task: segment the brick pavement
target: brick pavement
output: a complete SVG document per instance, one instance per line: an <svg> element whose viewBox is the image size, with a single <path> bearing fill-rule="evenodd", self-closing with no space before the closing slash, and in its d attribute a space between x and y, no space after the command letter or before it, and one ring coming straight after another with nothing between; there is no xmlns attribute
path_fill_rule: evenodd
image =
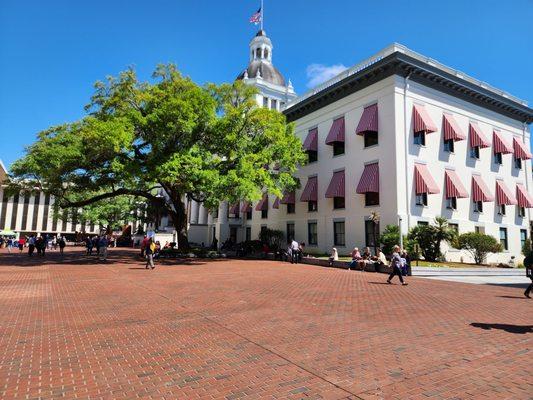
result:
<svg viewBox="0 0 533 400"><path fill-rule="evenodd" d="M409 287L385 285L385 275L265 261L198 261L177 265L162 265L148 272L129 250L112 250L107 265L85 259L78 250L69 251L61 262L57 254L48 256L44 262L20 254L8 255L2 250L0 256L0 399L77 398L224 399L533 399L533 383L530 372L533 347L533 301L523 298L521 289L467 284L411 278Z"/></svg>

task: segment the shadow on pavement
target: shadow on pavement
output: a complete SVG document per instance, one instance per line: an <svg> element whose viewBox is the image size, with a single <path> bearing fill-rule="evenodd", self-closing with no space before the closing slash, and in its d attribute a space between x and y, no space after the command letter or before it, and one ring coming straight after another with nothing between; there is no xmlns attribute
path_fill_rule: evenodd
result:
<svg viewBox="0 0 533 400"><path fill-rule="evenodd" d="M492 329L503 330L509 333L522 334L533 333L533 325L518 325L500 324L478 323L471 323L470 325L474 327L483 329L484 330L490 330Z"/></svg>
<svg viewBox="0 0 533 400"><path fill-rule="evenodd" d="M499 296L496 296L502 298L515 299L530 300L527 297L523 296L514 296L503 295Z"/></svg>

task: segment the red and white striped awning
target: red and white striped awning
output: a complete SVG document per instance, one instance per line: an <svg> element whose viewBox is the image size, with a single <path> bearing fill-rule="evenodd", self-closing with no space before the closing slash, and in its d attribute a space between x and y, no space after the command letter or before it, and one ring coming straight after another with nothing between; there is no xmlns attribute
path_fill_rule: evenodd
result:
<svg viewBox="0 0 533 400"><path fill-rule="evenodd" d="M477 124L473 122L471 122L469 126L470 140L470 146L473 147L485 148L490 147L490 144L486 138Z"/></svg>
<svg viewBox="0 0 533 400"><path fill-rule="evenodd" d="M445 172L445 178L446 198L468 198L468 193L466 189L461 182L459 177L455 171L446 169Z"/></svg>
<svg viewBox="0 0 533 400"><path fill-rule="evenodd" d="M306 185L302 194L300 198L300 201L305 202L313 201L314 202L318 201L318 197L317 178L316 176L312 177L309 177Z"/></svg>
<svg viewBox="0 0 533 400"><path fill-rule="evenodd" d="M339 119L334 120L327 137L325 142L327 145L331 145L336 142L345 142L345 122L344 117L337 118Z"/></svg>
<svg viewBox="0 0 533 400"><path fill-rule="evenodd" d="M356 193L361 194L373 192L374 193L379 193L379 163L366 164L356 189Z"/></svg>
<svg viewBox="0 0 533 400"><path fill-rule="evenodd" d="M304 150L309 151L318 151L318 129L316 128L312 128L314 129L309 130L308 134L303 144L303 146Z"/></svg>
<svg viewBox="0 0 533 400"><path fill-rule="evenodd" d="M422 132L429 133L437 131L437 127L436 127L424 106L415 104L413 108L413 129L414 133Z"/></svg>
<svg viewBox="0 0 533 400"><path fill-rule="evenodd" d="M529 208L533 208L533 197L529 194L527 190L523 184L517 184L516 187L516 192L517 202L519 207Z"/></svg>
<svg viewBox="0 0 533 400"><path fill-rule="evenodd" d="M273 203L272 208L275 209L279 209L280 201L279 197L276 197Z"/></svg>
<svg viewBox="0 0 533 400"><path fill-rule="evenodd" d="M494 154L499 154L497 153L505 154L509 154L513 152L513 151L511 147L505 140L502 136L500 131L494 130L493 133L493 144Z"/></svg>
<svg viewBox="0 0 533 400"><path fill-rule="evenodd" d="M498 205L516 205L517 201L514 195L508 188L502 180L496 180L496 199Z"/></svg>
<svg viewBox="0 0 533 400"><path fill-rule="evenodd" d="M514 136L513 141L514 153L516 158L524 160L531 159L532 155L522 140L515 137Z"/></svg>
<svg viewBox="0 0 533 400"><path fill-rule="evenodd" d="M294 191L288 192L289 191L285 191L281 201L282 204L295 204L295 193Z"/></svg>
<svg viewBox="0 0 533 400"><path fill-rule="evenodd" d="M372 105L371 105L364 108L362 116L356 129L356 135L363 135L367 132L378 132L378 107L377 103Z"/></svg>
<svg viewBox="0 0 533 400"><path fill-rule="evenodd" d="M461 129L455 119L451 114L443 114L443 120L444 140L449 140L458 141L465 140L466 136Z"/></svg>
<svg viewBox="0 0 533 400"><path fill-rule="evenodd" d="M264 211L268 210L268 194L264 193L262 198L258 203L255 208L256 211Z"/></svg>
<svg viewBox="0 0 533 400"><path fill-rule="evenodd" d="M244 201L241 208L241 212L246 213L246 212L250 212L252 211L252 207L250 203L245 201L245 203Z"/></svg>
<svg viewBox="0 0 533 400"><path fill-rule="evenodd" d="M230 206L229 213L231 214L238 215L239 213L240 202L237 202Z"/></svg>
<svg viewBox="0 0 533 400"><path fill-rule="evenodd" d="M440 192L440 190L425 164L420 164L416 163L414 176L415 182L415 188L416 194L421 194L425 193L430 194L436 194Z"/></svg>
<svg viewBox="0 0 533 400"><path fill-rule="evenodd" d="M494 201L494 197L483 180L480 175L472 175L472 200L474 201L489 202Z"/></svg>
<svg viewBox="0 0 533 400"><path fill-rule="evenodd" d="M325 196L326 198L345 197L345 171L340 171L334 172L331 180L327 189Z"/></svg>

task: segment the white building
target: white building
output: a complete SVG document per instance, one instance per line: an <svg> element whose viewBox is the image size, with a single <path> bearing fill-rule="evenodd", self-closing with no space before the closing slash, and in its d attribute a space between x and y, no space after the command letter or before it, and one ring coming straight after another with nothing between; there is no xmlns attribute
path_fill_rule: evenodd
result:
<svg viewBox="0 0 533 400"><path fill-rule="evenodd" d="M533 111L524 101L399 45L395 44L289 103L283 111L289 120L296 123L296 132L309 154L310 162L298 171L302 188L280 200L268 195L259 204L234 206L221 205L217 218L210 219L209 224L220 242L230 235L238 240L256 239L262 227L284 230L287 236L305 242L310 252L327 252L334 246L342 253L348 253L355 246L373 245L372 225L369 221L370 213L376 211L380 216L380 231L388 224L399 224L404 234L415 225L432 223L436 216L444 216L459 232L482 231L499 239L506 249L504 253L490 256L488 262L507 262L512 255L521 258L521 245L529 233L530 209L533 205L531 190L530 134L528 124L533 121ZM444 248L446 259L471 261L469 253ZM259 95L258 105L269 106Z"/></svg>

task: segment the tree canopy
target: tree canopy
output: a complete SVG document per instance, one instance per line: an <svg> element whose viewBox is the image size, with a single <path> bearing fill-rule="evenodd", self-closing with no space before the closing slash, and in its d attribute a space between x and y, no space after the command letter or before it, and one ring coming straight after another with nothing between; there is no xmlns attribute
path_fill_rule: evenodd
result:
<svg viewBox="0 0 533 400"><path fill-rule="evenodd" d="M36 142L27 148L25 156L14 163L11 169L10 182L11 188L31 190L37 188L53 195L61 208L79 208L105 200L113 201L120 196L144 197L151 205L164 209L172 216L180 245L187 247L185 198L203 202L207 208L217 207L221 201L258 200L266 192L280 196L285 189L293 189L298 183L293 176L298 165L307 160L300 141L294 134L292 124L287 124L284 115L276 111L258 107L255 101L256 89L239 81L229 84L200 86L181 74L174 65L159 65L149 82L140 82L132 68L115 77L109 77L103 82L97 82L90 103L86 106L87 116L77 121L52 127L39 133ZM157 196L158 188L163 188L167 196Z"/></svg>

